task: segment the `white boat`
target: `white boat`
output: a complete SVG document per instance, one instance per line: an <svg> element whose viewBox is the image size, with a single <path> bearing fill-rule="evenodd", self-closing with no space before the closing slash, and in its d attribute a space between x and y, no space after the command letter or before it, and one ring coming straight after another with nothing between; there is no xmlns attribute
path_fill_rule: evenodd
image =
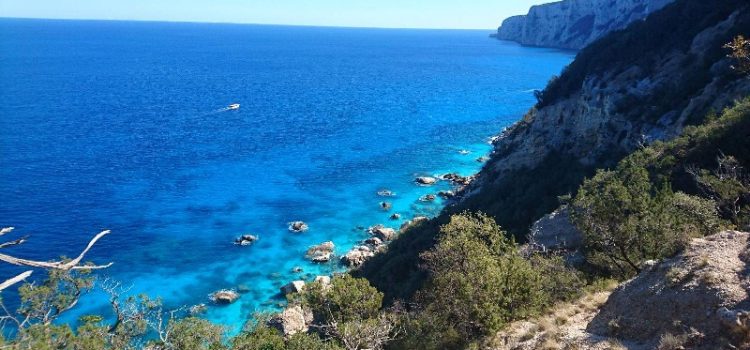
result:
<svg viewBox="0 0 750 350"><path fill-rule="evenodd" d="M240 104L232 104L227 107L230 110L236 110L240 108Z"/></svg>

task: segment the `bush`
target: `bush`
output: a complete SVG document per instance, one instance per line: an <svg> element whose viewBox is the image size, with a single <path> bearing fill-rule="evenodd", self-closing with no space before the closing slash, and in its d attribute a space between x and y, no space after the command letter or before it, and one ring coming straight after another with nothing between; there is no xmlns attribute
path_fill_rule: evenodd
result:
<svg viewBox="0 0 750 350"><path fill-rule="evenodd" d="M585 241L585 252L590 263L623 277L639 272L642 261L652 259L659 259L674 255L685 246L690 238L712 233L718 228L718 218L713 202L684 194L672 192L669 184L658 186L652 184L647 170L627 160L622 162L615 171L599 171L592 179L586 180L579 190L572 207L574 222L583 233Z"/></svg>
<svg viewBox="0 0 750 350"><path fill-rule="evenodd" d="M439 242L435 248L422 255L431 277L429 282L419 293L417 299L422 306L425 317L420 327L428 330L435 325L439 326L439 331L457 335L460 339L467 340L494 333L510 321L536 314L548 300L548 295L544 292L542 276L529 262L520 256L515 245L492 219L482 214L463 214L451 216L451 222L442 227ZM455 341L454 336L447 341Z"/></svg>
<svg viewBox="0 0 750 350"><path fill-rule="evenodd" d="M302 295L302 303L313 311L316 320L323 323L348 322L376 317L382 305L383 294L369 284L368 280L361 278L355 278L347 274L343 274L332 279L330 286L324 287L317 283L312 285Z"/></svg>

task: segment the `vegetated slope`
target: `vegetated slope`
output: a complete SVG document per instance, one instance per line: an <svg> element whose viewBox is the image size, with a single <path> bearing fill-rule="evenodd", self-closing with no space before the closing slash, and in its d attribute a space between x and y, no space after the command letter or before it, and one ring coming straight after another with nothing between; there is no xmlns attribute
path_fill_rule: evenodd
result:
<svg viewBox="0 0 750 350"><path fill-rule="evenodd" d="M479 179L455 210L481 210L493 215L501 225L519 237L523 237L531 223L557 206L556 197L573 191L592 169L610 166L642 144L677 136L685 126L702 122L708 111L719 111L737 99L750 93L750 81L730 68L731 63L722 47L736 35L750 32L750 4L744 1L730 0L706 2L680 0L653 14L646 21L635 23L623 31L614 32L584 49L558 79L553 79L540 95L540 102L519 122L504 132L496 142L491 160L480 173Z"/></svg>
<svg viewBox="0 0 750 350"><path fill-rule="evenodd" d="M515 16L506 19L498 29L496 37L502 40L510 40L525 45L551 47L569 49L580 49L599 38L614 30L622 29L634 21L641 20L651 13L662 8L673 0L621 0L617 1L599 0L565 0L531 7L527 15Z"/></svg>
<svg viewBox="0 0 750 350"><path fill-rule="evenodd" d="M705 1L679 0L640 22L634 23L625 30L614 32L582 50L573 62L539 94L540 102L523 119L503 132L495 143L495 150L474 184L466 190L460 202L446 209L443 215L409 231L391 244L387 253L378 255L354 274L368 278L389 299L407 299L422 285L425 275L420 268L419 254L433 247L438 227L446 222L449 214L467 210L484 212L494 217L498 223L522 241L532 222L559 206L558 196L575 192L582 180L596 169L609 167L643 144L676 136L688 125L701 123L709 111L720 111L738 98L750 94L750 80L734 72L722 46L738 34L750 33L750 4L739 0Z"/></svg>

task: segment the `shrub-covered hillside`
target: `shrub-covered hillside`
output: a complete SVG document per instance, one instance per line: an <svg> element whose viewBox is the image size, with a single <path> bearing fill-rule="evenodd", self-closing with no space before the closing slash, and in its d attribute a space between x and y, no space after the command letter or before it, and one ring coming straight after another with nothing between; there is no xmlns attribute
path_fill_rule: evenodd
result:
<svg viewBox="0 0 750 350"><path fill-rule="evenodd" d="M495 144L495 150L475 182L464 191L462 199L439 217L408 233L392 244L388 252L377 257L365 265L358 274L367 278L386 295L386 299L410 298L422 283L425 276L419 255L434 246L438 226L447 223L450 215L466 211L486 213L520 242L524 241L531 223L560 206L558 197L576 193L584 178L594 175L596 169L614 167L618 161L644 145L676 137L685 129L704 122L706 116L733 104L735 100L750 95L750 80L732 67L733 61L724 45L738 34L750 33L750 4L744 1L726 0L706 2L678 0L642 21L606 36L582 51L560 77L552 80L540 97L540 102L522 120L503 132ZM681 190L685 179L676 174L673 187ZM698 192L685 188L688 193Z"/></svg>

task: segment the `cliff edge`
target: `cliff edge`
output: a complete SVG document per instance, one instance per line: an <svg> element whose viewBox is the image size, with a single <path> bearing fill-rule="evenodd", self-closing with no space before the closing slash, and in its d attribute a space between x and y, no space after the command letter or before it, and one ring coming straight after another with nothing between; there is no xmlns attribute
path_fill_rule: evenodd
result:
<svg viewBox="0 0 750 350"><path fill-rule="evenodd" d="M560 48L565 49L581 49L590 43L612 31L622 29L634 21L641 20L653 12L662 8L673 0L624 0L620 1L600 0L565 0L557 2L532 7L527 15L516 16L505 19L497 33L497 39L514 41L524 45Z"/></svg>

